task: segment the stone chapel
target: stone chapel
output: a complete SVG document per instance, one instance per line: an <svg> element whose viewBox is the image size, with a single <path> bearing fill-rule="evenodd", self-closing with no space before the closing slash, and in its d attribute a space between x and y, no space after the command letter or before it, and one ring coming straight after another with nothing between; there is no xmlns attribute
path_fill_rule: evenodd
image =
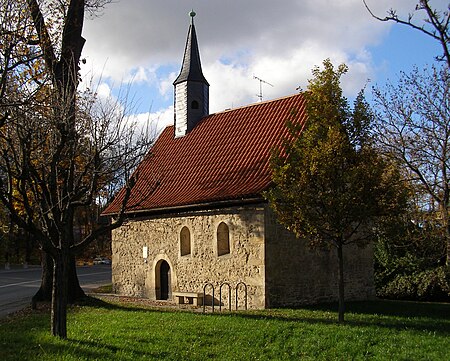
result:
<svg viewBox="0 0 450 361"><path fill-rule="evenodd" d="M337 258L335 250L311 250L306 240L298 239L277 222L275 215L262 196L262 192L272 186L269 165L270 152L289 136L286 125L286 119L300 123L305 122L305 101L301 93L209 115L209 85L202 71L194 19L196 13L192 12L181 71L174 83L174 125L164 129L136 171L138 176L127 206L127 221L112 233L112 279L114 292L123 295L144 297L155 300L175 300L175 296L191 293L199 295L205 291L206 299L219 298L219 290L223 290L222 302L226 307L237 302L243 304L245 284L248 308L267 308L337 300ZM346 299L361 300L374 297L373 270L373 249L370 245L364 248L349 245L345 253L345 277ZM123 194L122 190L102 214L112 216L119 211Z"/></svg>

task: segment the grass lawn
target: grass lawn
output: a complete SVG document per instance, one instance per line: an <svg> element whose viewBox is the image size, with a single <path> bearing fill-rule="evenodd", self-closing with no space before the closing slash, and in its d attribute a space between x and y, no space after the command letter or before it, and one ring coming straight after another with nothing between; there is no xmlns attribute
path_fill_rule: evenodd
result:
<svg viewBox="0 0 450 361"><path fill-rule="evenodd" d="M441 304L387 301L353 303L347 304L346 323L342 325L336 323L337 315L333 306L312 307L299 309L282 309L233 313L211 314L152 309L125 304L116 304L92 299L85 305L71 307L68 318L68 340L61 340L50 336L49 327L50 320L48 311L27 312L21 315L0 320L0 360L134 360L300 360L450 360L450 304Z"/></svg>

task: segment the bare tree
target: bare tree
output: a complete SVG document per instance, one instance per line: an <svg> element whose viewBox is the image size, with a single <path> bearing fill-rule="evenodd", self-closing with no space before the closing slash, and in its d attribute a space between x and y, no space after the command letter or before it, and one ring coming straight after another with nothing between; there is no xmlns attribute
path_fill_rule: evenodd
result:
<svg viewBox="0 0 450 361"><path fill-rule="evenodd" d="M385 17L375 15L368 5L366 0L363 0L364 5L370 14L377 20L385 22L390 21L407 26L411 28L419 31L429 36L437 41L441 44L443 51L443 55L437 56L437 60L446 62L448 67L450 68L450 43L449 36L450 14L450 3L444 9L433 8L430 0L419 0L416 4L414 10L406 16L402 17L398 14L396 9L389 9ZM424 15L423 19L418 19L415 15L419 12Z"/></svg>
<svg viewBox="0 0 450 361"><path fill-rule="evenodd" d="M415 185L417 204L422 210L428 213L433 212L442 226L443 236L446 240L447 248L446 256L440 262L449 264L450 256L450 212L449 208L450 196L450 76L449 69L444 66L440 68L436 67L420 72L417 68L410 74L403 73L398 85L387 84L384 89L374 89L374 101L378 111L377 132L378 140L385 153L402 165L411 182Z"/></svg>
<svg viewBox="0 0 450 361"><path fill-rule="evenodd" d="M9 101L7 113L2 109L4 120L0 132L0 200L7 209L13 222L32 234L43 250L54 260L52 307L52 334L63 338L67 337L66 316L67 312L69 265L78 251L97 238L122 224L127 201L138 174L130 175L149 147L148 134L127 116L128 110L116 102L102 102L89 90L83 93L78 92L80 58L85 40L81 35L86 9L96 10L108 1L67 0L55 2L51 1L24 0L12 2L22 5L22 9L32 25L32 31L18 42L25 48L32 46L41 57L42 65L32 69L30 79L24 87L31 96L13 104ZM106 225L98 224L82 239L76 240L74 236L74 220L77 210L97 202L106 197L105 191L109 183L124 180L126 187L121 209L114 221ZM12 98L13 92L5 91L5 98ZM41 78L34 76L37 68L42 74ZM21 97L21 92L16 92L14 96Z"/></svg>

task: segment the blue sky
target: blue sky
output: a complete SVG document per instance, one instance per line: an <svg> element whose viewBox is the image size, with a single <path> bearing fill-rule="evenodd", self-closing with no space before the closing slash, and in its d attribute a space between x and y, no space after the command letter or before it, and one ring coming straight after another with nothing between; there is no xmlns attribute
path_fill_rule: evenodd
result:
<svg viewBox="0 0 450 361"><path fill-rule="evenodd" d="M438 42L433 40L429 36L405 26L395 25L390 28L389 32L381 44L370 48L373 63L377 65L376 79L379 83L383 83L387 80L395 81L398 77L401 71L409 72L413 70L414 66L421 67L435 63L435 57L443 52Z"/></svg>
<svg viewBox="0 0 450 361"><path fill-rule="evenodd" d="M214 112L258 102L259 82L252 77L256 75L275 86L263 86L264 101L295 93L298 86L305 89L313 67L321 64L325 58L330 58L334 64L346 63L350 70L343 80L344 93L351 99L370 80L369 85L382 85L389 79L395 82L401 70L409 72L415 64L420 67L435 62L434 57L440 53L439 44L421 33L400 25L379 22L368 14L361 0L293 0L276 2L272 0L192 0L188 2L175 0L122 0L108 5L99 17L86 21L84 36L87 40L83 55L87 61L81 70L87 84L92 77L101 96L117 96L119 87L129 83L133 112L143 121L152 121L158 129L173 122L173 82L180 69L189 22L188 12L193 8L196 12L195 22L199 43L204 74L210 84L210 111ZM366 0L374 12L382 17L390 7L397 9L399 14L405 16L415 8L416 0ZM446 0L431 0L431 4L438 8L446 7ZM420 21L423 16L420 12L413 16Z"/></svg>

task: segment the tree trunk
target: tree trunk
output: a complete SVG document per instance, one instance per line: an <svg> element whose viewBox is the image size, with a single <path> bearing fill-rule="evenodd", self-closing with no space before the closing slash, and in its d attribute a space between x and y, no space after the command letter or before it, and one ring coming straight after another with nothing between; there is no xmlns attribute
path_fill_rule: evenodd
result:
<svg viewBox="0 0 450 361"><path fill-rule="evenodd" d="M63 249L58 251L57 255L54 260L53 290L52 295L51 318L51 331L53 336L57 336L62 339L67 339L67 315L68 293L68 265L70 262L70 256L69 249Z"/></svg>
<svg viewBox="0 0 450 361"><path fill-rule="evenodd" d="M443 261L444 264L448 266L450 265L450 223L448 211L447 207L445 207L444 214L445 229L446 249L445 259Z"/></svg>
<svg viewBox="0 0 450 361"><path fill-rule="evenodd" d="M68 265L69 266L68 273L68 299L69 305L87 296L79 284L79 280L77 274L75 257L70 255L70 261Z"/></svg>
<svg viewBox="0 0 450 361"><path fill-rule="evenodd" d="M32 298L32 308L36 309L37 302L49 302L52 300L53 268L53 260L49 254L43 251L41 253L41 269L42 267L41 283L40 287L36 294Z"/></svg>
<svg viewBox="0 0 450 361"><path fill-rule="evenodd" d="M443 265L449 266L450 264L450 223L447 215L444 219L445 225L445 238L446 250L445 254L442 258L440 262L440 264L445 264Z"/></svg>
<svg viewBox="0 0 450 361"><path fill-rule="evenodd" d="M439 261L439 265L450 265L450 219L448 205L449 201L449 197L445 195L448 193L444 192L443 200L439 205L439 211L440 209L443 224L444 232L443 236L445 240L445 244L446 250L444 255Z"/></svg>
<svg viewBox="0 0 450 361"><path fill-rule="evenodd" d="M446 260L445 264L448 266L450 266L450 235L447 238L447 251ZM449 233L450 233L450 231L448 231Z"/></svg>
<svg viewBox="0 0 450 361"><path fill-rule="evenodd" d="M341 323L345 322L344 321L345 306L344 285L344 275L343 252L343 247L342 242L338 242L337 250L339 267L338 285L339 289L339 293L338 298L339 296L338 317L338 321Z"/></svg>
<svg viewBox="0 0 450 361"><path fill-rule="evenodd" d="M45 252L42 252L42 272L41 285L38 291L32 298L32 308L35 309L37 302L48 302L52 301L53 277L53 272L54 266L52 257ZM68 303L73 303L85 297L86 296L83 290L80 286L76 270L75 258L71 256L68 272Z"/></svg>

